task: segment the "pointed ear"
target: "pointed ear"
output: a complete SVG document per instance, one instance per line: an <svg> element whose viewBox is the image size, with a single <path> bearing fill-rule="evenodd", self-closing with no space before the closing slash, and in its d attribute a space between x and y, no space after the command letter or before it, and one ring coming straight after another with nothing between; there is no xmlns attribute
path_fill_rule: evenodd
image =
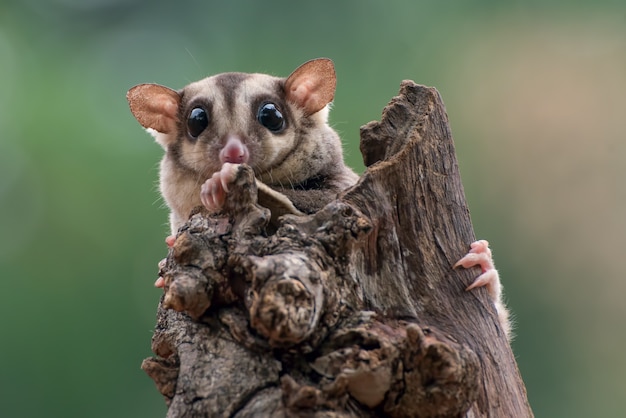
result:
<svg viewBox="0 0 626 418"><path fill-rule="evenodd" d="M150 128L158 132L169 134L175 132L177 128L178 109L180 102L180 97L177 92L169 88L155 84L140 84L130 89L127 93L127 99L132 113L139 123L145 128Z"/></svg>
<svg viewBox="0 0 626 418"><path fill-rule="evenodd" d="M285 86L286 96L287 100L302 108L307 116L319 111L332 101L334 97L336 85L336 76L333 62L329 59L323 58L307 61L299 67L286 79Z"/></svg>

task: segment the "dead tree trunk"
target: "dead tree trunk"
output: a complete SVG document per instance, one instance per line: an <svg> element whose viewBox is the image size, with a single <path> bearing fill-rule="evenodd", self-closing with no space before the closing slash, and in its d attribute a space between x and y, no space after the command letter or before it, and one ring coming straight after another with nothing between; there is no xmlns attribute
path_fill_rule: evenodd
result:
<svg viewBox="0 0 626 418"><path fill-rule="evenodd" d="M362 127L361 148L367 168L358 184L314 215L301 217L286 215L275 225L270 225L269 211L257 205L257 190L251 170L242 165L227 202L226 215L212 218L199 211L181 230L161 272L166 284L152 345L157 357L146 359L141 367L153 378L169 406L168 417L299 417L532 417L523 384L504 332L500 327L493 306L484 290L464 291L480 270L452 270L475 239L459 174L445 108L437 91L405 80L399 93L384 110L382 120Z"/></svg>

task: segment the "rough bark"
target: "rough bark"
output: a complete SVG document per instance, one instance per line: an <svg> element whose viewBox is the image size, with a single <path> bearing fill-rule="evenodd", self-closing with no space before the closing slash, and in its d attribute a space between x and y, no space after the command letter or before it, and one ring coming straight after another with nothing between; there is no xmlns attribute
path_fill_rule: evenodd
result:
<svg viewBox="0 0 626 418"><path fill-rule="evenodd" d="M359 183L312 216L283 216L276 225L270 225L270 212L257 204L257 190L251 170L242 165L230 193L223 216L209 217L199 210L181 230L161 272L166 284L151 348L157 356L144 360L142 368L153 378L168 404L168 417L296 417L528 417L532 415L513 354L484 288L467 293L464 289L479 273L479 269L452 270L454 263L465 254L474 238L445 109L437 90L404 81L399 95L384 110L381 122L372 122L361 129L361 148L367 168Z"/></svg>

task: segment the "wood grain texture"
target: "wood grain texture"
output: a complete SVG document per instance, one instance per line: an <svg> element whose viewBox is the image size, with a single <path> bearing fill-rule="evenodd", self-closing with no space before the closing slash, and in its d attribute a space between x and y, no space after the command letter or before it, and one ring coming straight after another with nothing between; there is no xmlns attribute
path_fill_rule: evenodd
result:
<svg viewBox="0 0 626 418"><path fill-rule="evenodd" d="M478 270L452 270L454 263L465 254L475 239L461 182L445 108L437 91L405 80L397 97L385 108L381 122L372 122L361 129L361 149L368 168L358 183L316 213L304 216L286 215L270 226L270 211L260 206L252 170L242 164L227 199L224 215L209 217L200 209L179 232L160 274L166 280L151 348L157 356L144 360L143 369L152 377L169 406L168 417L371 417L529 417L533 415L512 352L485 289L467 292L463 289L479 274Z"/></svg>

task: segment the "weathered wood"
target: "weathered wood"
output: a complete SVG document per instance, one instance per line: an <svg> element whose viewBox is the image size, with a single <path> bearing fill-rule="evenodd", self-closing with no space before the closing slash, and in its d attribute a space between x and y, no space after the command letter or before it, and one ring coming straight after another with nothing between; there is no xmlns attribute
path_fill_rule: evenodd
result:
<svg viewBox="0 0 626 418"><path fill-rule="evenodd" d="M504 331L499 325L495 310L484 289L468 292L464 290L480 272L478 268L470 270L454 270L450 267L467 252L469 244L475 239L461 181L445 107L437 90L405 81L398 96L384 110L381 123L373 122L363 127L361 148L366 164L370 164L359 185L347 193L343 200L360 209L375 227L353 254L354 266L368 298L367 307L390 315L414 318L418 323L434 325L476 353L481 363L479 396L468 416L521 417L532 416L525 389Z"/></svg>
<svg viewBox="0 0 626 418"><path fill-rule="evenodd" d="M157 357L146 359L141 367L153 378L169 406L168 417L207 417L211 416L424 417L532 416L523 385L509 346L485 290L464 291L479 271L452 270L454 263L465 254L474 238L443 102L436 90L404 81L399 95L385 108L381 122L373 122L361 128L362 150L367 167L358 184L311 216L284 215L275 225L268 210L258 205L253 171L242 165L227 200L224 215L209 217L199 210L180 231L160 273L166 282L152 346Z"/></svg>

